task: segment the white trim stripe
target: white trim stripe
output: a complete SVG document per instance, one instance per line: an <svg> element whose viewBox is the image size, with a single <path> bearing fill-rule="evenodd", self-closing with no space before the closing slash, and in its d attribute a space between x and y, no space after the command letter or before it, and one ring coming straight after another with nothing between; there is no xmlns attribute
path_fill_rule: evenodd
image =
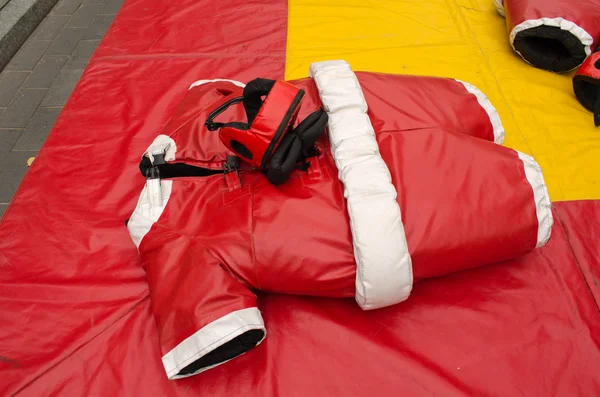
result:
<svg viewBox="0 0 600 397"><path fill-rule="evenodd" d="M538 230L536 248L540 247L546 244L550 238L553 224L553 217L551 207L551 203L546 185L543 176L541 168L533 157L527 155L517 151L519 158L524 162L524 169L526 177L533 190L535 204L538 223Z"/></svg>
<svg viewBox="0 0 600 397"><path fill-rule="evenodd" d="M494 0L494 5L498 14L502 16L502 17L506 17L506 15L504 7L503 0Z"/></svg>
<svg viewBox="0 0 600 397"><path fill-rule="evenodd" d="M172 180L148 180L141 193L136 206L127 224L128 230L133 241L138 249L144 237L150 230L154 223L156 223L162 214L169 200L172 190ZM177 148L173 139L165 135L158 135L150 146L149 146L144 155L148 157L151 161L154 161L153 154L164 152L166 161L174 161Z"/></svg>
<svg viewBox="0 0 600 397"><path fill-rule="evenodd" d="M513 28L510 34L510 42L515 52L517 52L525 61L529 63L514 47L514 41L517 34L525 30L545 25L545 26L556 27L569 32L578 39L584 46L585 52L588 57L591 53L591 47L594 41L591 35L582 28L572 22L560 17L555 18L544 18L527 20L519 24Z"/></svg>
<svg viewBox="0 0 600 397"><path fill-rule="evenodd" d="M157 180L153 183L160 187L162 199L162 205L151 205L152 198L150 192L153 188L146 184L141 193L136 207L127 224L127 228L133 241L138 249L143 239L151 229L154 223L156 223L162 214L169 200L172 189L172 180Z"/></svg>
<svg viewBox="0 0 600 397"><path fill-rule="evenodd" d="M476 97L478 102L482 108L486 111L490 119L493 128L494 138L494 143L501 145L504 143L505 137L505 130L503 126L499 115L497 111L487 96L475 86L469 83L459 80L455 80L464 85L465 89Z"/></svg>
<svg viewBox="0 0 600 397"><path fill-rule="evenodd" d="M210 80L198 80L191 84L188 90L189 90L197 86L203 85L208 83L217 82L228 82L232 83L237 86L244 88L245 84L235 80L223 79L214 79Z"/></svg>
<svg viewBox="0 0 600 397"><path fill-rule="evenodd" d="M316 83L323 105L329 116L329 136L332 154L338 169L338 176L343 184L350 220L356 264L356 300L362 309L368 310L388 306L406 300L410 294L413 281L411 260L408 249L399 206L396 200L397 193L391 180L391 175L380 154L374 131L367 113L368 108L358 80L346 61L326 61L311 64L309 73Z"/></svg>
<svg viewBox="0 0 600 397"><path fill-rule="evenodd" d="M176 157L177 146L174 140L169 136L161 134L156 137L152 143L145 152L142 157L147 156L153 164L154 160L154 154L164 153L164 161L174 161Z"/></svg>
<svg viewBox="0 0 600 397"><path fill-rule="evenodd" d="M266 331L263 319L257 307L252 307L232 312L208 324L187 338L166 354L162 358L163 365L169 379L177 379L191 376L215 367L230 360L224 361L211 366L201 368L196 372L184 375L177 375L181 370L203 356L246 332L250 330L262 330L264 333L263 337L256 345L260 344L264 339L266 335Z"/></svg>

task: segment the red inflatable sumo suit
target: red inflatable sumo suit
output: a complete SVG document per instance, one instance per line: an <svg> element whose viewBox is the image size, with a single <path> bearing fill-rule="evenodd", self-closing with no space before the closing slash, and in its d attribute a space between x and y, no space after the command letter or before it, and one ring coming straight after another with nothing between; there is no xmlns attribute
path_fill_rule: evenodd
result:
<svg viewBox="0 0 600 397"><path fill-rule="evenodd" d="M143 258L167 376L174 379L199 373L246 352L263 340L267 333L252 290L342 298L353 297L363 309L375 309L407 300L416 281L520 256L548 242L552 223L549 199L539 165L530 157L499 145L505 135L497 113L485 96L473 86L450 79L353 72L344 61L329 61L312 64L310 78L289 82L305 91L297 120L323 107L329 115L328 131L317 140L318 155L311 158L308 170L295 170L286 182L275 187L257 168L243 164L234 170L217 131L209 131L205 125L208 114L219 108L232 93L241 92L243 84L226 80L196 81L161 135L157 137L143 156L141 167L148 180L127 227ZM218 115L223 122L245 119L244 108L239 104Z"/></svg>
<svg viewBox="0 0 600 397"><path fill-rule="evenodd" d="M600 0L582 0L574 1L552 0L494 0L495 7L501 15L506 16L510 42L514 50L526 61L536 67L556 72L565 72L576 68L583 63L586 58L598 44L600 37L600 25L597 21L600 17Z"/></svg>

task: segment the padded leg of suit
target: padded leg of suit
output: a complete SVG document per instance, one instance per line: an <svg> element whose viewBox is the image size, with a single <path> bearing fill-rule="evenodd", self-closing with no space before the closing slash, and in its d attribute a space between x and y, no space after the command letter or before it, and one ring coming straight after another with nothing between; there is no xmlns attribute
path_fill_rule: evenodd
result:
<svg viewBox="0 0 600 397"><path fill-rule="evenodd" d="M520 256L547 242L550 236L552 221L549 198L539 167L530 157L487 141L438 128L407 131L387 131L376 134L381 155L390 168L393 183L397 192L415 280L438 276L486 264L494 263Z"/></svg>

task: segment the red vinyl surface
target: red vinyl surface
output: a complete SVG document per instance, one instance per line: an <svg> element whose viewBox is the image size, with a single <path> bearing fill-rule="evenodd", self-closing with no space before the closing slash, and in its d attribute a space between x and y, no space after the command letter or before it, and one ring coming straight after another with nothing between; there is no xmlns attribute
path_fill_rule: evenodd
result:
<svg viewBox="0 0 600 397"><path fill-rule="evenodd" d="M553 236L546 247L515 261L423 281L405 304L371 312L362 312L353 300L296 297L273 294L259 295L258 303L269 331L267 339L251 352L210 371L182 380L168 381L161 364L156 326L152 316L145 273L123 222L130 215L143 184L137 166L140 155L154 136L163 129L193 80L226 77L244 81L257 77L283 79L285 58L286 2L281 0L229 1L223 12L222 2L128 0L96 53L0 224L0 395L35 396L185 396L277 396L476 395L600 396L600 316L592 293L597 297L599 202L570 202L557 204ZM202 34L218 39L201 41Z"/></svg>
<svg viewBox="0 0 600 397"><path fill-rule="evenodd" d="M400 388L406 395L496 395L591 396L600 392L597 374L600 369L600 321L597 310L559 224L555 224L552 238L546 247L517 261L459 273L441 278L422 281L406 304L370 312L363 312L352 299L344 300L261 294L258 301L269 331L267 339L249 353L209 371L182 380L168 381L159 359L157 337L148 299L142 300L104 331L51 368L18 394L24 396L99 395L238 396L367 396L396 394Z"/></svg>
<svg viewBox="0 0 600 397"><path fill-rule="evenodd" d="M600 238L600 201L592 200L587 201L569 202L561 202L555 204L556 212L563 227L581 271L586 280L589 289L598 305L600 302L600 243L598 242Z"/></svg>
<svg viewBox="0 0 600 397"><path fill-rule="evenodd" d="M229 12L221 16L194 0L173 3L128 1L123 7L64 108L42 150L18 190L0 225L0 318L2 322L0 329L0 395L27 394L27 386L46 377L45 373L107 330L148 297L146 278L136 249L123 223L131 213L144 182L139 176L138 164L140 155L154 136L162 130L193 81L203 78L231 78L247 81L259 76L282 80L284 71L287 5L285 1L259 2L262 16L259 28L269 32L257 37L242 33L254 19L243 10L251 4L243 0L229 2ZM226 21L237 21L229 26L229 43L222 34L219 43L206 40L194 40L195 45L182 43L181 37L170 33L157 40L166 26L176 26L179 21L206 21L209 16L213 20L207 25L222 29ZM152 19L158 31L147 32L148 18ZM90 395L81 387L80 395ZM115 394L120 387L112 386ZM201 29L193 32L196 38Z"/></svg>

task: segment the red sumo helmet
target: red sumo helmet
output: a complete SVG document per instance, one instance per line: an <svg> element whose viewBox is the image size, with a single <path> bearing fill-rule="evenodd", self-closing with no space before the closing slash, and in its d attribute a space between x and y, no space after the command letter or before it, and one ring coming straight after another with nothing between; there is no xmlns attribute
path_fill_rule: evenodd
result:
<svg viewBox="0 0 600 397"><path fill-rule="evenodd" d="M234 97L210 113L206 125L211 131L220 128L220 138L227 147L249 163L266 173L269 162L284 136L296 119L304 91L286 82L259 78L251 81L244 89L242 96ZM248 118L247 123L241 122L217 123L213 122L214 117L221 113L230 106L242 101ZM267 98L262 100L263 95Z"/></svg>
<svg viewBox="0 0 600 397"><path fill-rule="evenodd" d="M298 114L304 91L286 82L258 78L249 82L243 90L230 94L209 114L206 123L207 128L212 131L220 129L220 137L225 146L244 160L266 174L270 182L277 185L288 179L298 163L315 154L314 144L323 131L328 121L327 113L321 110L312 113L294 129L292 129ZM243 102L248 122L233 122L223 123L215 122L214 118L231 106Z"/></svg>

